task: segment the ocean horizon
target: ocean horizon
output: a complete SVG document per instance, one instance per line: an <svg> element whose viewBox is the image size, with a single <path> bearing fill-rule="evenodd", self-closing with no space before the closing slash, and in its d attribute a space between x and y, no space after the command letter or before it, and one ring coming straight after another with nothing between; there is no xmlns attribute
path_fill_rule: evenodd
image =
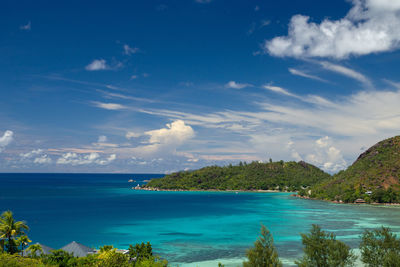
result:
<svg viewBox="0 0 400 267"><path fill-rule="evenodd" d="M155 253L168 260L172 266L217 266L218 261L229 266L240 266L245 256L245 252L258 237L261 223L268 227L272 234L279 254L285 266L292 266L294 260L302 256L302 249L300 233L308 232L312 224L318 224L325 230L336 233L338 239L344 241L353 248L358 248L360 234L365 230L385 226L390 227L396 233L400 233L400 209L396 207L361 205L347 205L318 201L300 199L293 197L288 193L210 192L161 192L132 190L131 187L150 179L164 176L159 174L107 174L1 173L0 178L1 189L0 198L0 211L11 210L17 220L25 220L30 228L28 235L34 243L38 242L57 249L72 241L96 248L105 245L111 245L125 250L131 243L152 242ZM136 182L127 182L133 178Z"/></svg>

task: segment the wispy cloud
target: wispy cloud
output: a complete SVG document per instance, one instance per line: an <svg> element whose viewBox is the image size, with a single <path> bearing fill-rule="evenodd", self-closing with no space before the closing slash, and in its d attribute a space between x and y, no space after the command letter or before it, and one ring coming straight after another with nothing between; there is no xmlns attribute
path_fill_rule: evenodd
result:
<svg viewBox="0 0 400 267"><path fill-rule="evenodd" d="M317 76L309 74L297 69L292 68L288 68L289 72L294 75L299 76L306 78L323 82L328 82L328 81Z"/></svg>
<svg viewBox="0 0 400 267"><path fill-rule="evenodd" d="M363 85L367 87L372 88L373 86L372 82L364 75L352 69L339 65L324 61L318 63L325 69L348 77L358 81L362 83Z"/></svg>
<svg viewBox="0 0 400 267"><path fill-rule="evenodd" d="M273 92L289 96L298 98L298 96L281 87L269 85L264 85L263 88Z"/></svg>
<svg viewBox="0 0 400 267"><path fill-rule="evenodd" d="M252 87L253 85L246 83L238 83L234 81L229 81L225 86L226 88L241 89L248 87Z"/></svg>
<svg viewBox="0 0 400 267"><path fill-rule="evenodd" d="M130 55L138 53L140 50L139 48L135 47L130 47L129 45L125 44L123 46L123 54L128 55Z"/></svg>
<svg viewBox="0 0 400 267"><path fill-rule="evenodd" d="M22 30L29 31L31 30L31 22L30 20L27 24L23 25L20 26L21 31Z"/></svg>
<svg viewBox="0 0 400 267"><path fill-rule="evenodd" d="M210 3L214 0L195 0L195 2L202 4L205 4Z"/></svg>
<svg viewBox="0 0 400 267"><path fill-rule="evenodd" d="M109 103L97 102L95 101L91 103L96 107L108 110L120 110L127 109L127 107L123 105L115 103Z"/></svg>

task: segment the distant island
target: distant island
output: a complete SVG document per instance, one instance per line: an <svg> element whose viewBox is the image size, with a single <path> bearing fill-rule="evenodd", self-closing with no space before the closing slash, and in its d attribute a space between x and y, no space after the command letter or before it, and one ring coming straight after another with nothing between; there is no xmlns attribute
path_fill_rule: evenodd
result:
<svg viewBox="0 0 400 267"><path fill-rule="evenodd" d="M348 168L332 176L316 167L303 161L297 162L292 161L288 162L283 161L263 163L259 162L241 163L236 166L230 165L222 167L218 166L211 166L192 171L184 171L173 173L159 179L152 179L140 189L149 190L210 190L227 191L231 190L246 191L271 190L276 191L298 192L298 196L305 198L325 200L341 203L400 203L400 135L382 141L373 146L359 156L357 160Z"/></svg>
<svg viewBox="0 0 400 267"><path fill-rule="evenodd" d="M253 191L257 190L296 191L309 187L317 183L331 178L331 176L318 168L303 161L297 162L286 162L282 161L274 162L271 161L267 163L253 162L248 164L240 162L237 166L230 165L222 167L218 166L211 166L193 171L186 171L176 172L159 179L153 179L144 186L144 189L173 190L216 190L223 191L230 190Z"/></svg>

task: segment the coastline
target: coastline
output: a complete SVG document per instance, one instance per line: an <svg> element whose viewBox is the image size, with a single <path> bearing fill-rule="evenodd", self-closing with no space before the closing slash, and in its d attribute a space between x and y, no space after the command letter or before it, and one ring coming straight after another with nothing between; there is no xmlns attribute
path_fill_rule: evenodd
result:
<svg viewBox="0 0 400 267"><path fill-rule="evenodd" d="M336 204L355 205L362 205L381 206L394 206L396 207L400 206L400 203L379 203L375 202L369 203L346 203L342 201L332 200L321 199L313 198L306 196L301 196L297 194L292 194L291 196L303 199L312 200L316 200L321 201L328 202Z"/></svg>
<svg viewBox="0 0 400 267"><path fill-rule="evenodd" d="M294 193L290 191L268 190L228 190L208 189L203 190L201 189L196 189L192 190L188 189L187 190L181 189L164 189L148 187L132 187L133 190L146 191L151 191L170 192L221 192L234 193L238 192L257 193Z"/></svg>

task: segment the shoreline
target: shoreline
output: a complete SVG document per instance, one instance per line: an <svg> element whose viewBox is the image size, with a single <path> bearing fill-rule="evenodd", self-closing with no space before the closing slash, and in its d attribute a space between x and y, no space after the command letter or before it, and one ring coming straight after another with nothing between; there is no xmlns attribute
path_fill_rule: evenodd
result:
<svg viewBox="0 0 400 267"><path fill-rule="evenodd" d="M316 200L321 201L328 202L336 204L353 205L362 205L381 206L400 206L400 203L379 203L375 202L369 203L346 203L342 201L333 200L329 200L313 198L306 196L301 196L297 194L292 194L291 196L298 198L309 200Z"/></svg>
<svg viewBox="0 0 400 267"><path fill-rule="evenodd" d="M208 189L203 190L201 189L196 189L192 190L188 189L164 189L148 187L132 187L132 190L145 191L150 191L171 192L220 192L235 193L239 193L239 192L243 193L247 192L248 193L295 193L290 191L269 190L261 190L263 189L257 190L228 190Z"/></svg>

